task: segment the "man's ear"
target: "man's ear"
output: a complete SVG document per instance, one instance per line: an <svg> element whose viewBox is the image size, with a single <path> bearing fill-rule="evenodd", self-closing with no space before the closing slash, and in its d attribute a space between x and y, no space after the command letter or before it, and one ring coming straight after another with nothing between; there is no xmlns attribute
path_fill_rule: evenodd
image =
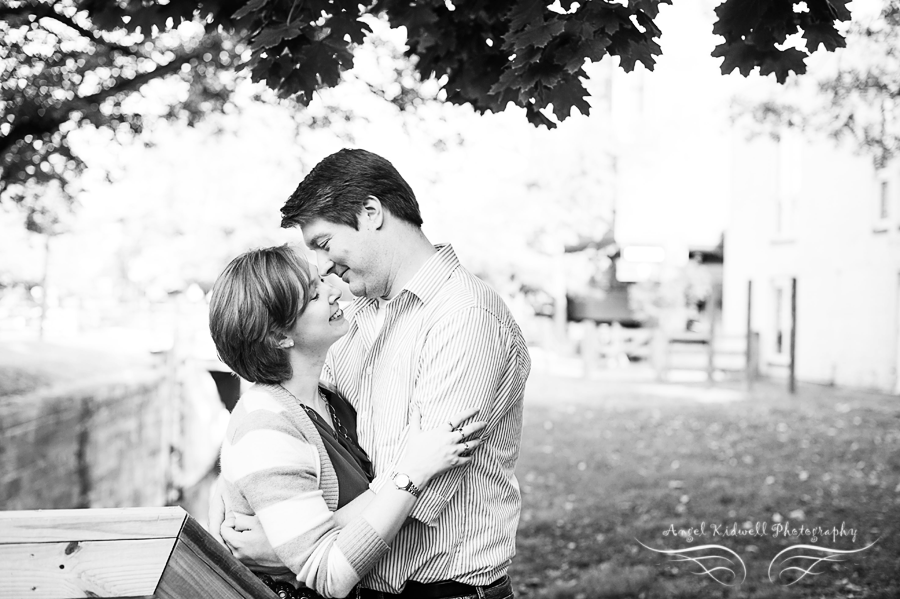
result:
<svg viewBox="0 0 900 599"><path fill-rule="evenodd" d="M278 347L283 349L287 349L293 347L295 342L290 337L285 337L277 342Z"/></svg>
<svg viewBox="0 0 900 599"><path fill-rule="evenodd" d="M384 223L384 210L381 202L377 197L369 195L363 203L363 208L360 214L360 221L368 224L374 230L380 229Z"/></svg>

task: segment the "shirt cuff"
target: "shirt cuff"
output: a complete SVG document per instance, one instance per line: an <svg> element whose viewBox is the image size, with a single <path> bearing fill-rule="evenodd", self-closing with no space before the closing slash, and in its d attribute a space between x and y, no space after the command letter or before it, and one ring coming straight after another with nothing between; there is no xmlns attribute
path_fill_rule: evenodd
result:
<svg viewBox="0 0 900 599"><path fill-rule="evenodd" d="M391 482L393 474L393 470L388 472L380 475L370 482L369 489L376 493L378 493L387 483Z"/></svg>
<svg viewBox="0 0 900 599"><path fill-rule="evenodd" d="M428 493L426 490L419 498L409 516L428 526L433 527L437 525L437 520L446 508L450 500L435 492Z"/></svg>

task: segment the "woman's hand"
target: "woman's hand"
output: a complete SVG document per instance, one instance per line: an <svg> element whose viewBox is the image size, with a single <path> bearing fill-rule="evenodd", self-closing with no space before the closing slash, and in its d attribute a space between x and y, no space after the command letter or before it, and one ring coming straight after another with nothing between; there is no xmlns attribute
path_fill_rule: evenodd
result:
<svg viewBox="0 0 900 599"><path fill-rule="evenodd" d="M254 515L246 515L230 513L223 521L220 532L225 544L234 556L254 572L270 574L280 574L288 570L275 553L265 534L258 518Z"/></svg>
<svg viewBox="0 0 900 599"><path fill-rule="evenodd" d="M415 405L411 414L409 432L406 447L403 455L396 465L397 471L406 474L417 487L422 488L434 477L450 469L467 464L472 459L471 452L481 444L481 439L469 437L482 431L487 423L483 421L477 421L463 426L461 425L478 413L478 408L471 408L454 415L447 423L427 431L420 431L420 414Z"/></svg>

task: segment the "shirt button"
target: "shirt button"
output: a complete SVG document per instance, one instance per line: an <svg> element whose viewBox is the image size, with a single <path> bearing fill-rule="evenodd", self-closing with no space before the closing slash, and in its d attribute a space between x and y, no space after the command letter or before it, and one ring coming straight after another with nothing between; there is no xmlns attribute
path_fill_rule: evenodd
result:
<svg viewBox="0 0 900 599"><path fill-rule="evenodd" d="M367 375L371 375L373 371L373 369L370 365L370 367L367 367L365 371Z"/></svg>

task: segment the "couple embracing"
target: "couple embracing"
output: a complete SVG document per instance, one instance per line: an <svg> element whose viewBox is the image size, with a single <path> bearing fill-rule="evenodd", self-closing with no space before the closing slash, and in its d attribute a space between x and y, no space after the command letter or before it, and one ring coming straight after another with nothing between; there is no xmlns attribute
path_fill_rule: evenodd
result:
<svg viewBox="0 0 900 599"><path fill-rule="evenodd" d="M350 597L385 599L393 597L506 599L514 596L507 570L514 553L521 498L514 472L521 435L523 393L531 362L519 328L497 294L460 265L451 245L433 246L421 230L422 220L413 190L387 160L364 150L342 150L324 159L308 174L282 208L282 227L300 226L306 246L317 255L318 270L288 246L251 251L236 258L219 277L212 291L209 326L221 360L251 383L232 413L221 454L222 475L210 503L210 530L283 597ZM344 314L337 303L341 293L324 280L330 274L342 278L356 298Z"/></svg>

